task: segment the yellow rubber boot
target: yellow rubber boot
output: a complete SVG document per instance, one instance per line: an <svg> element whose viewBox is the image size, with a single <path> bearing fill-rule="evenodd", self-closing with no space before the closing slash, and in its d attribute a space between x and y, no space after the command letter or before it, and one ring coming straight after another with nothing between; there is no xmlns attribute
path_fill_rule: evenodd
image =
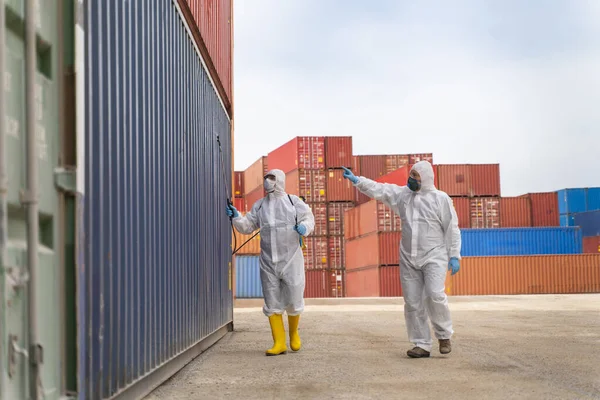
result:
<svg viewBox="0 0 600 400"><path fill-rule="evenodd" d="M276 314L269 317L270 327L271 325L272 334L274 342L274 346L266 351L266 356L274 356L287 353L284 323L283 322L283 318L281 314Z"/></svg>
<svg viewBox="0 0 600 400"><path fill-rule="evenodd" d="M298 315L296 316L288 316L290 341L290 346L293 351L299 351L301 348L301 340L298 332L299 320L300 316Z"/></svg>

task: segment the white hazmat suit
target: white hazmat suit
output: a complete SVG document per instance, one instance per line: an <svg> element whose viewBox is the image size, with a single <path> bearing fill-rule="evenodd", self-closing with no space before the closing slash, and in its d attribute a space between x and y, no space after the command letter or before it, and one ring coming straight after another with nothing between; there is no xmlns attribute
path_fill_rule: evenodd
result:
<svg viewBox="0 0 600 400"><path fill-rule="evenodd" d="M265 303L263 313L270 318L275 344L274 349L267 351L267 355L277 355L285 352L285 336L283 346L278 335L283 326L281 315L286 311L289 317L297 317L304 311L304 298L305 280L304 261L299 234L295 226L302 226L304 236L310 235L314 228L314 217L310 207L296 196L285 194L285 173L276 169L269 172L266 177L271 176L275 179L265 179L265 187L269 192L266 197L257 201L245 216L239 216L233 219L234 226L240 233L249 234L260 228L260 275ZM299 337L292 339L292 334L297 335L298 318L290 318L290 336L293 350L300 349Z"/></svg>
<svg viewBox="0 0 600 400"><path fill-rule="evenodd" d="M461 239L457 215L450 197L446 193L435 189L433 168L428 161L420 161L412 167L421 177L421 189L415 192L408 187L376 182L360 176L355 186L363 193L372 198L382 201L401 217L402 225L402 236L400 246L400 258L401 282L405 304L404 309L409 340L417 347L426 351L428 355L432 348L432 341L429 324L430 317L437 339L449 340L453 333L452 323L445 288L445 279L450 257L460 260Z"/></svg>

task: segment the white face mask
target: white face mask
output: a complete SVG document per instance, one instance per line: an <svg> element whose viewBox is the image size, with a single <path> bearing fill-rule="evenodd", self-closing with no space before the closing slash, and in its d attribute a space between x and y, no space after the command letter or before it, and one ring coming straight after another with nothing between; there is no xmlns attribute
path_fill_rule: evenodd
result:
<svg viewBox="0 0 600 400"><path fill-rule="evenodd" d="M274 191L275 189L275 181L269 179L265 179L264 182L264 187L267 193L270 193Z"/></svg>

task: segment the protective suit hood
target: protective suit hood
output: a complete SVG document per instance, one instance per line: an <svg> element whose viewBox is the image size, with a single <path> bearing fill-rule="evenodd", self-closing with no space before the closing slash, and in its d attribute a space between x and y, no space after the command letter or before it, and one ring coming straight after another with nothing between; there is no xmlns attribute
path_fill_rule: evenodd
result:
<svg viewBox="0 0 600 400"><path fill-rule="evenodd" d="M420 161L413 165L412 169L418 172L421 178L421 191L430 191L435 190L434 177L434 172L431 164L427 161Z"/></svg>
<svg viewBox="0 0 600 400"><path fill-rule="evenodd" d="M276 169L274 169L269 171L266 175L271 175L275 176L275 190L272 194L279 196L285 195L285 178L286 180L285 174L282 170Z"/></svg>

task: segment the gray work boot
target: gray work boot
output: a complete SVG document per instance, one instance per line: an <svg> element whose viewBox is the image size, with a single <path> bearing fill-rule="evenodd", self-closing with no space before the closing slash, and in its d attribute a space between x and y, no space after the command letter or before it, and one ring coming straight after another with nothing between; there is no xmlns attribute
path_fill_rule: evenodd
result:
<svg viewBox="0 0 600 400"><path fill-rule="evenodd" d="M439 350L441 354L449 354L451 351L451 343L450 339L440 339L439 342Z"/></svg>
<svg viewBox="0 0 600 400"><path fill-rule="evenodd" d="M410 358L426 358L430 356L430 352L427 351L419 347L414 347L414 348L408 351L407 354Z"/></svg>

